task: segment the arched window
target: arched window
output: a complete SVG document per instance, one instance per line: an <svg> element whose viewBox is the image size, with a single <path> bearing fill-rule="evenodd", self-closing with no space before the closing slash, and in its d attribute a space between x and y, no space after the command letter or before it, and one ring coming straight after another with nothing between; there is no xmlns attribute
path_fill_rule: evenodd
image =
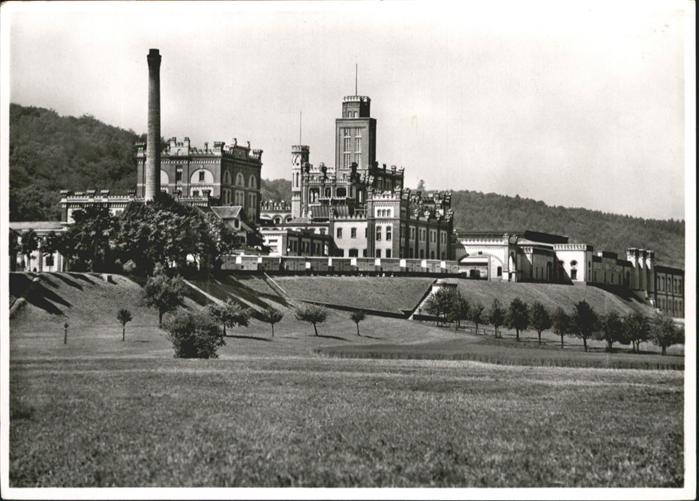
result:
<svg viewBox="0 0 699 501"><path fill-rule="evenodd" d="M314 203L318 201L319 194L319 190L317 189L310 189L309 192L310 203Z"/></svg>
<svg viewBox="0 0 699 501"><path fill-rule="evenodd" d="M213 174L209 170L203 169L197 169L192 175L190 179L190 184L214 184L214 179Z"/></svg>
<svg viewBox="0 0 699 501"><path fill-rule="evenodd" d="M326 186L324 196L327 198L331 198L332 194L331 188Z"/></svg>
<svg viewBox="0 0 699 501"><path fill-rule="evenodd" d="M346 188L342 187L336 189L336 196L342 198L342 197L346 197Z"/></svg>
<svg viewBox="0 0 699 501"><path fill-rule="evenodd" d="M161 169L160 174L160 185L163 186L167 186L169 183L169 177L166 171Z"/></svg>
<svg viewBox="0 0 699 501"><path fill-rule="evenodd" d="M578 264L576 260L572 260L570 264L572 266L577 266L577 264Z"/></svg>
<svg viewBox="0 0 699 501"><path fill-rule="evenodd" d="M224 176L223 178L224 184L229 185L231 184L231 177L229 169L224 171Z"/></svg>
<svg viewBox="0 0 699 501"><path fill-rule="evenodd" d="M236 183L234 183L238 186L243 186L244 188L245 184L244 177L242 173L237 173L236 178Z"/></svg>
<svg viewBox="0 0 699 501"><path fill-rule="evenodd" d="M257 184L256 179L254 175L250 175L248 183L248 188L251 189L255 189L257 188Z"/></svg>

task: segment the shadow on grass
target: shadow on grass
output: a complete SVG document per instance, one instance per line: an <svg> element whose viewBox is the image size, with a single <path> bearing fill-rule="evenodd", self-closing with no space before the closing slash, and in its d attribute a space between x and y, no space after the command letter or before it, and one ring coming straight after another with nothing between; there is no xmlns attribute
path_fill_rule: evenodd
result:
<svg viewBox="0 0 699 501"><path fill-rule="evenodd" d="M246 339L258 340L261 341L270 342L273 340L270 338L266 338L254 336L244 335L231 335L227 334L227 335L223 337L227 338Z"/></svg>
<svg viewBox="0 0 699 501"><path fill-rule="evenodd" d="M84 281L92 285L96 283L95 281L90 279L86 274L82 273L69 273L70 276L76 279Z"/></svg>
<svg viewBox="0 0 699 501"><path fill-rule="evenodd" d="M44 274L40 275L39 276L40 281L47 284L53 288L59 288L58 284L48 278L48 276Z"/></svg>
<svg viewBox="0 0 699 501"><path fill-rule="evenodd" d="M324 335L320 334L316 336L317 335L311 334L313 335L308 335L308 337L314 337L332 339L346 341L348 341L349 340L343 337L328 335Z"/></svg>
<svg viewBox="0 0 699 501"><path fill-rule="evenodd" d="M55 274L54 277L60 280L65 283L65 284L83 291L83 286L80 284L70 279L64 275L62 274Z"/></svg>
<svg viewBox="0 0 699 501"><path fill-rule="evenodd" d="M362 334L361 336L357 336L357 337L361 337L371 339L384 339L384 337L374 336L373 336Z"/></svg>
<svg viewBox="0 0 699 501"><path fill-rule="evenodd" d="M71 308L72 307L71 303L67 301L57 294L41 284L37 284L26 296L25 298L27 302L36 307L42 309L52 315L64 315L63 311L58 307L55 303Z"/></svg>

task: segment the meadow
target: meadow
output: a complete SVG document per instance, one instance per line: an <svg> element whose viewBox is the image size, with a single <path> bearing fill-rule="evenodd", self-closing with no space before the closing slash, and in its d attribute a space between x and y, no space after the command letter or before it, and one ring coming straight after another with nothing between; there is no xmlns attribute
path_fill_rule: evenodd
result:
<svg viewBox="0 0 699 501"><path fill-rule="evenodd" d="M124 277L114 276L111 282L88 274L45 274L27 297L27 303L11 321L10 415L10 480L12 486L430 486L495 487L561 486L608 487L682 486L683 482L683 371L556 367L489 364L471 360L439 360L438 351L453 355L486 348L493 352L544 353L549 361L560 353L573 360L609 357L593 344L594 353L582 354L579 340L566 338L567 349L556 350L557 337L544 335L545 347L534 347L535 334L526 333L517 345L508 331L503 340L397 318L370 316L361 324L361 337L345 311L332 311L316 337L309 325L296 321L287 301L261 280L226 279L206 285L206 294L236 294L255 307L271 303L286 313L273 338L267 325L253 319L249 327L232 329L218 360L177 360L164 333L157 328L157 315L139 302L140 286ZM327 351L386 350L385 346L413 353L431 353L436 360L330 358ZM135 313L123 343L114 313L123 306ZM682 356L614 353L613 358L660 359L680 364ZM204 306L206 298L192 293L185 302L189 309ZM68 343L63 345L63 321L70 323Z"/></svg>

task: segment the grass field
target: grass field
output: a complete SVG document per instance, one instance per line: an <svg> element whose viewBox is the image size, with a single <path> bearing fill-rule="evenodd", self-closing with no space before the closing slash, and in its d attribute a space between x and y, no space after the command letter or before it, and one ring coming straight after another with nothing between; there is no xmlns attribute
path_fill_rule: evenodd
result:
<svg viewBox="0 0 699 501"><path fill-rule="evenodd" d="M461 360L372 360L331 358L314 354L315 350L365 351L402 350L411 353L451 354L483 349L500 356L545 357L544 366L557 357L587 361L606 356L594 342L595 353L582 354L579 340L567 339L568 347L559 351L556 337L544 335L545 347L534 347L533 333L525 333L517 346L507 330L502 341L404 319L370 316L362 323L359 338L347 312L331 310L317 338L309 325L296 321L289 305L264 280L227 277L198 286L221 299L230 294L257 307L273 304L286 313L272 340L268 326L254 319L249 327L232 329L218 360L175 360L170 344L157 326L157 313L141 305L139 284L115 275L110 282L89 274L45 274L11 324L10 352L10 479L13 486L514 486L680 486L683 482L683 371L506 366ZM135 313L124 343L114 314L123 306ZM663 359L681 364L682 356L627 355L635 360ZM204 296L190 293L186 306L194 310L207 302ZM64 346L62 324L70 322L69 343Z"/></svg>
<svg viewBox="0 0 699 501"><path fill-rule="evenodd" d="M11 375L12 412L10 477L12 486L577 486L680 486L683 481L681 372L499 367L472 362L376 361L254 357L208 361L138 359L29 361L14 363Z"/></svg>

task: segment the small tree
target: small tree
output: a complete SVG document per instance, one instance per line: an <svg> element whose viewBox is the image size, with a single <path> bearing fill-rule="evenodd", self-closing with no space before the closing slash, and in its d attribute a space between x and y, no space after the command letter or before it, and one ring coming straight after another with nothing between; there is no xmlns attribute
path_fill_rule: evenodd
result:
<svg viewBox="0 0 699 501"><path fill-rule="evenodd" d="M209 315L203 312L192 313L179 309L165 324L169 339L172 343L176 358L216 358L218 347L225 345L225 340L218 326Z"/></svg>
<svg viewBox="0 0 699 501"><path fill-rule="evenodd" d="M431 315L436 317L437 326L446 316L453 304L455 291L442 287L441 287L428 298L425 304L425 310Z"/></svg>
<svg viewBox="0 0 699 501"><path fill-rule="evenodd" d="M183 297L184 285L180 277L168 277L161 266L157 265L153 275L148 280L144 288L144 301L147 306L153 307L158 309L159 319L159 327L162 327L162 320L164 313L172 311L183 304Z"/></svg>
<svg viewBox="0 0 699 501"><path fill-rule="evenodd" d="M576 304L572 319L572 324L575 335L583 340L584 347L584 351L588 352L587 341L598 326L598 319L594 311L587 302L583 300Z"/></svg>
<svg viewBox="0 0 699 501"><path fill-rule="evenodd" d="M528 306L518 298L516 298L511 301L506 319L508 327L516 329L516 341L520 341L519 335L521 330L525 330L528 326L529 320L529 315Z"/></svg>
<svg viewBox="0 0 699 501"><path fill-rule="evenodd" d="M561 307L557 307L554 311L551 317L551 322L553 330L556 334L560 336L561 344L561 348L565 347L564 346L564 336L570 332L570 327L571 321L569 316Z"/></svg>
<svg viewBox="0 0 699 501"><path fill-rule="evenodd" d="M248 309L241 307L238 303L231 299L228 299L224 304L210 304L207 308L209 316L216 322L222 326L223 337L227 335L227 327L243 326L246 327L249 325L250 312Z"/></svg>
<svg viewBox="0 0 699 501"><path fill-rule="evenodd" d="M295 315L298 320L308 322L312 324L314 329L315 335L318 336L317 324L325 322L327 318L327 310L321 307L313 305L300 306L296 311Z"/></svg>
<svg viewBox="0 0 699 501"><path fill-rule="evenodd" d="M484 306L480 303L476 303L469 309L468 319L474 323L475 327L475 333L478 334L478 326L484 322L485 318L484 310L485 310Z"/></svg>
<svg viewBox="0 0 699 501"><path fill-rule="evenodd" d="M120 309L117 314L117 320L121 323L122 327L122 342L126 341L125 340L125 325L133 319L132 315L129 310L125 309Z"/></svg>
<svg viewBox="0 0 699 501"><path fill-rule="evenodd" d="M269 323L271 326L272 337L274 337L274 325L282 320L284 315L281 311L274 308L270 306L263 310L260 314L260 319L264 322Z"/></svg>
<svg viewBox="0 0 699 501"><path fill-rule="evenodd" d="M632 352L638 352L640 348L640 342L646 341L650 339L650 328L648 320L644 315L638 312L634 312L626 316L623 321L624 327L624 337L632 343Z"/></svg>
<svg viewBox="0 0 699 501"><path fill-rule="evenodd" d="M661 351L662 355L666 355L666 351L668 347L674 344L684 342L684 334L682 330L676 327L671 317L663 314L657 314L652 320L650 327L650 337L653 343L661 347Z"/></svg>
<svg viewBox="0 0 699 501"><path fill-rule="evenodd" d="M460 326L461 320L467 320L469 315L470 305L466 299L460 294L458 290L454 290L446 314L448 322L454 322L455 326L455 332Z"/></svg>
<svg viewBox="0 0 699 501"><path fill-rule="evenodd" d="M621 319L617 313L612 311L600 318L600 325L601 329L598 338L607 342L607 351L612 352L613 350L613 343L618 342L624 342L624 325Z"/></svg>
<svg viewBox="0 0 699 501"><path fill-rule="evenodd" d="M365 320L366 316L365 312L360 310L356 310L351 313L350 318L356 325L357 331L357 335L360 336L359 323Z"/></svg>
<svg viewBox="0 0 699 501"><path fill-rule="evenodd" d="M543 331L551 328L552 322L547 310L541 302L534 302L529 311L529 324L537 331L538 337L538 344L541 345L541 335Z"/></svg>
<svg viewBox="0 0 699 501"><path fill-rule="evenodd" d="M499 333L499 329L503 324L505 320L506 316L505 310L501 307L498 299L494 299L488 316L488 321L494 328L496 338L501 337Z"/></svg>

